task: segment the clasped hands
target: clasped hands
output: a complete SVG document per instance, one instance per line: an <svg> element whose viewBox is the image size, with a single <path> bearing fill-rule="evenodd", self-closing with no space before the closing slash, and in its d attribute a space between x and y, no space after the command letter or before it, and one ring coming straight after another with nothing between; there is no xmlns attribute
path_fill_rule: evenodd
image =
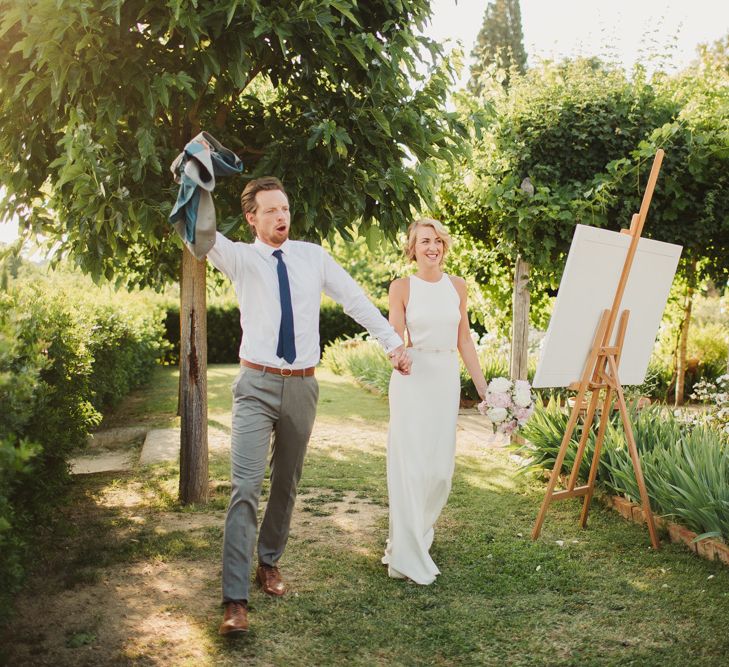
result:
<svg viewBox="0 0 729 667"><path fill-rule="evenodd" d="M409 375L411 369L412 361L403 344L388 353L388 358L393 368L397 370L403 375Z"/></svg>

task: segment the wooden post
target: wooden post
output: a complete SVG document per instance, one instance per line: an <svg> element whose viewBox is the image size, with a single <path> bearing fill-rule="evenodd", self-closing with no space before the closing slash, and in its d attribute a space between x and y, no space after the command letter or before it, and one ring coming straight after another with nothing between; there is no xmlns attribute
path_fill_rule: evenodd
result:
<svg viewBox="0 0 729 667"><path fill-rule="evenodd" d="M198 261L187 249L183 247L181 289L180 324L181 328L180 347L180 408L181 424L179 499L182 504L206 503L208 498L207 386L206 266L206 260Z"/></svg>
<svg viewBox="0 0 729 667"><path fill-rule="evenodd" d="M510 376L512 380L526 380L528 371L528 345L530 300L529 283L530 264L518 256L516 262L514 274L514 282L512 304L512 332L510 370Z"/></svg>
<svg viewBox="0 0 729 667"><path fill-rule="evenodd" d="M676 379L674 397L674 405L678 407L684 404L685 396L685 378L687 367L687 352L690 324L694 294L694 289L693 285L696 267L696 259L689 264L689 282L687 286L684 300L683 313L683 318L680 329L678 353L676 363Z"/></svg>

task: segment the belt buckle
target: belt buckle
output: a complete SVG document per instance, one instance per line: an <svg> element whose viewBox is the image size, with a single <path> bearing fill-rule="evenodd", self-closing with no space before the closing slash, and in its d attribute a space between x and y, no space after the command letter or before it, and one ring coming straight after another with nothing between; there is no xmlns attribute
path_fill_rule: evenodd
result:
<svg viewBox="0 0 729 667"><path fill-rule="evenodd" d="M289 368L283 368L279 370L282 377L291 377L293 374L293 369Z"/></svg>

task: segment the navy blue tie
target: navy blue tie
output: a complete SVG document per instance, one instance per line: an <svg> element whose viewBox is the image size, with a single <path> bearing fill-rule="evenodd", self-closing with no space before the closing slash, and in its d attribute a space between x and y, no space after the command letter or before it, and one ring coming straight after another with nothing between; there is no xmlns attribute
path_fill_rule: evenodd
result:
<svg viewBox="0 0 729 667"><path fill-rule="evenodd" d="M277 351L277 355L289 363L293 363L296 357L294 322L292 306L290 286L286 266L283 261L282 250L274 250L272 254L278 260L277 269L281 307L281 319Z"/></svg>

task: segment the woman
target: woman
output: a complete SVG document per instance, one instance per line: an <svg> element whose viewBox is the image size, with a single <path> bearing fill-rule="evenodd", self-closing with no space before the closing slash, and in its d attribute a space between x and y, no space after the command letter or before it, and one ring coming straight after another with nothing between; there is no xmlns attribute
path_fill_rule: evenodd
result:
<svg viewBox="0 0 729 667"><path fill-rule="evenodd" d="M460 395L459 352L481 398L485 395L486 383L470 333L467 314L467 289L463 278L443 274L442 265L451 240L442 224L429 218L413 222L408 231L407 256L418 265L414 275L392 281L389 292L390 322L404 341L407 329L412 366L409 376L393 372L389 387L390 419L388 438L387 473L389 500L389 538L382 562L388 565L389 577L408 578L419 584L429 585L440 572L429 553L434 533L433 527L448 498L454 466L456 426Z"/></svg>

